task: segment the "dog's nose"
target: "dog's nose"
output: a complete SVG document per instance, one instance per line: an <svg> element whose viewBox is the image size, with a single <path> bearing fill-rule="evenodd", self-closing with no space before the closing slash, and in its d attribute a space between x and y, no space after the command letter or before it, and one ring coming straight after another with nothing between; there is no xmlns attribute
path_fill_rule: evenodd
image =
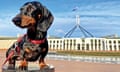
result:
<svg viewBox="0 0 120 72"><path fill-rule="evenodd" d="M16 17L11 20L15 23L13 24L20 25L21 23L21 18L20 17Z"/></svg>

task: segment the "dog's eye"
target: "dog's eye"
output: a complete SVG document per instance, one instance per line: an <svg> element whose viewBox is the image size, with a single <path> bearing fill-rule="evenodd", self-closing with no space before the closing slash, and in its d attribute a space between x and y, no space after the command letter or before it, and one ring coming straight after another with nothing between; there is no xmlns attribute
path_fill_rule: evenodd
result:
<svg viewBox="0 0 120 72"><path fill-rule="evenodd" d="M20 11L23 11L23 8L20 8Z"/></svg>
<svg viewBox="0 0 120 72"><path fill-rule="evenodd" d="M24 12L24 15L27 15L27 12Z"/></svg>
<svg viewBox="0 0 120 72"><path fill-rule="evenodd" d="M27 12L30 12L31 10L30 6L28 9L27 7Z"/></svg>

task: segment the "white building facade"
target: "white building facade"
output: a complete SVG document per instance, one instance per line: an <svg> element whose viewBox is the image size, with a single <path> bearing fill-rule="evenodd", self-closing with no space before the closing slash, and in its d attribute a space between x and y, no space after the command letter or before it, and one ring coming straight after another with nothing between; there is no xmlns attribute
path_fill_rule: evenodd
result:
<svg viewBox="0 0 120 72"><path fill-rule="evenodd" d="M57 39L48 39L49 46L49 50L54 51L60 51L64 50L68 51L72 50L77 51L120 51L120 39L115 39L111 38L107 39L109 38L61 38Z"/></svg>

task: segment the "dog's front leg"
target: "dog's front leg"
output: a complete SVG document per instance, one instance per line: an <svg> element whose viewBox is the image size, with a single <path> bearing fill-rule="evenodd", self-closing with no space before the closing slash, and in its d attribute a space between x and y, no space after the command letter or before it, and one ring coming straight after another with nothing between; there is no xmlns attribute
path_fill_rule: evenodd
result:
<svg viewBox="0 0 120 72"><path fill-rule="evenodd" d="M46 65L47 67L47 65L44 60L44 58L40 58L39 63L40 69L44 68Z"/></svg>
<svg viewBox="0 0 120 72"><path fill-rule="evenodd" d="M9 59L8 64L9 62L8 67L8 69L15 69L15 60L11 59Z"/></svg>
<svg viewBox="0 0 120 72"><path fill-rule="evenodd" d="M19 69L22 70L28 70L28 61L27 63L26 59L24 59L20 62Z"/></svg>

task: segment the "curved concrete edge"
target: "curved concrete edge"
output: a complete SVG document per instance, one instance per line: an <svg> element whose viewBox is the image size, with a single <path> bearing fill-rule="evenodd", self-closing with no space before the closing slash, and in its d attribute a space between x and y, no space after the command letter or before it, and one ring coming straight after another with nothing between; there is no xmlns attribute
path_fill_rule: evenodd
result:
<svg viewBox="0 0 120 72"><path fill-rule="evenodd" d="M55 72L55 67L53 65L49 65L45 67L42 69L37 68L39 67L29 67L27 71L23 71L19 70L16 66L15 70L10 70L6 67L8 66L4 66L2 69L2 72Z"/></svg>

